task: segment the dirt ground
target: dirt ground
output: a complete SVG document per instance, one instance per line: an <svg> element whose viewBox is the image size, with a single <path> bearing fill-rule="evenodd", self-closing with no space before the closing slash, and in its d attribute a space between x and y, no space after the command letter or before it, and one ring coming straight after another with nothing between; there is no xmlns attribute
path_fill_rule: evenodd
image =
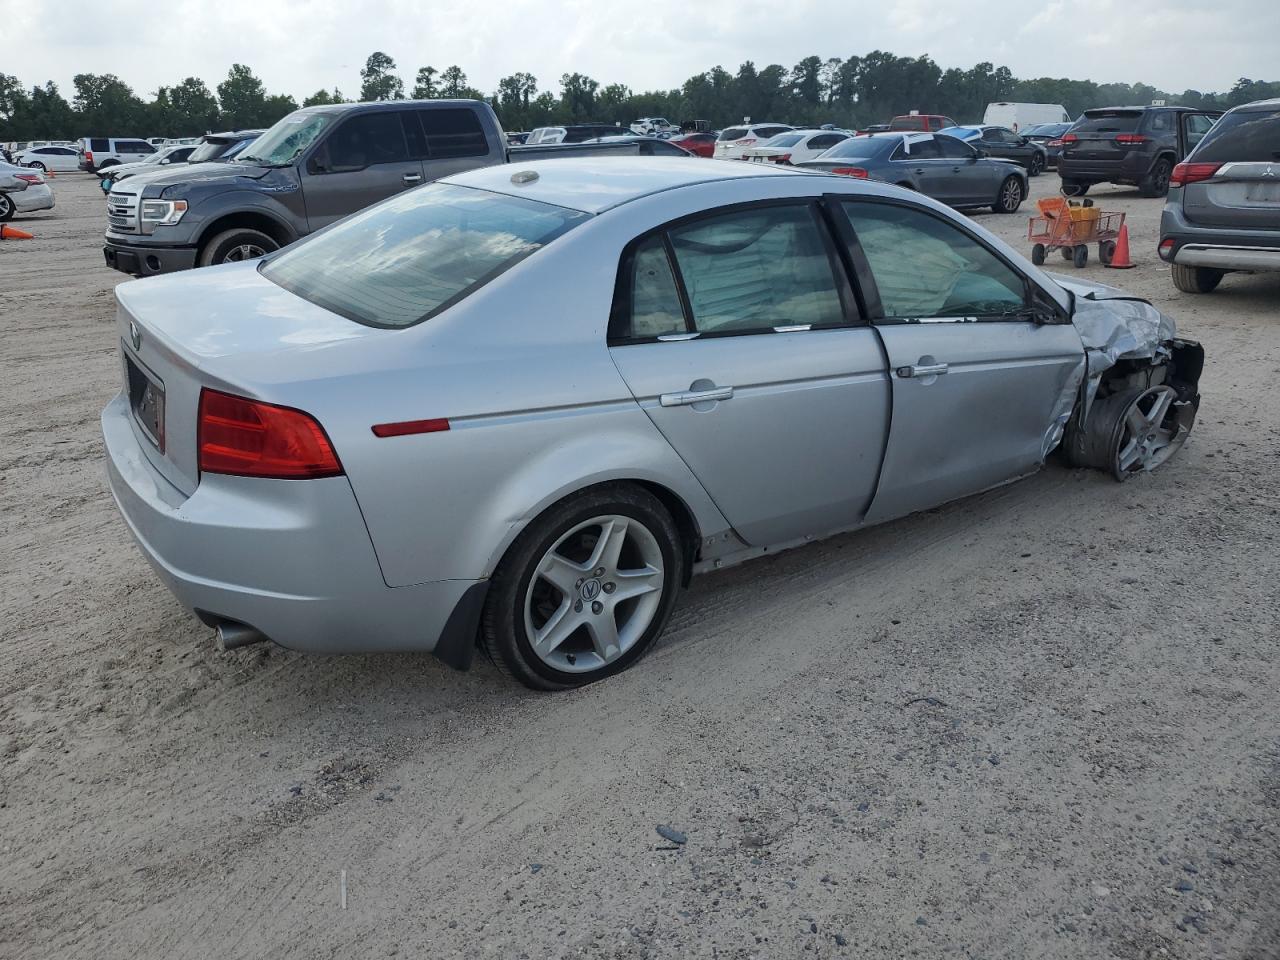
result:
<svg viewBox="0 0 1280 960"><path fill-rule="evenodd" d="M424 656L321 658L263 646L225 655L158 583L126 533L105 486L97 416L120 380L111 320L117 274L102 264L103 201L90 177L57 177L57 210L17 220L38 239L0 244L0 922L0 957L15 958L620 957L1280 958L1280 543L1280 276L1229 277L1213 296L1178 295L1154 253L1160 202L1104 186L1094 196L1131 216L1137 270L1112 272L1093 262L1077 275L1121 284L1170 313L1208 352L1199 424L1171 465L1125 484L1056 464L1016 486L695 581L660 647L634 671L579 692L539 696L503 681L487 663L461 675ZM1026 218L979 215L1008 239L1021 238ZM680 846L654 832L661 823L688 836ZM1057 188L1052 174L1033 182L1038 196Z"/></svg>

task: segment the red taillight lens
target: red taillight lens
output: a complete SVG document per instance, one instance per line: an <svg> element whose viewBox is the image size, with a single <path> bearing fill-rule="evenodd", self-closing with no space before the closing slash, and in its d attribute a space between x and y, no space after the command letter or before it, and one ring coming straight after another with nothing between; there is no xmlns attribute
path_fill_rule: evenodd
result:
<svg viewBox="0 0 1280 960"><path fill-rule="evenodd" d="M41 177L37 174L16 174L13 176L17 179L25 181L31 184L38 184L42 182Z"/></svg>
<svg viewBox="0 0 1280 960"><path fill-rule="evenodd" d="M1214 176L1223 164L1206 162L1198 163L1183 163L1176 164L1171 174L1170 181L1170 186L1183 186L1187 184L1204 181Z"/></svg>
<svg viewBox="0 0 1280 960"><path fill-rule="evenodd" d="M1071 133L1067 133L1061 138L1061 142L1065 144L1078 142L1079 139L1077 135Z"/></svg>
<svg viewBox="0 0 1280 960"><path fill-rule="evenodd" d="M864 179L868 178L869 175L866 169L858 167L837 167L832 169L832 174L841 175Z"/></svg>
<svg viewBox="0 0 1280 960"><path fill-rule="evenodd" d="M380 438L385 438L428 433L450 431L450 425L447 417L421 420L396 422L373 425L371 429L374 435Z"/></svg>
<svg viewBox="0 0 1280 960"><path fill-rule="evenodd" d="M281 479L309 479L341 475L343 470L324 430L314 418L304 412L206 389L200 395L198 422L199 469L203 472Z"/></svg>
<svg viewBox="0 0 1280 960"><path fill-rule="evenodd" d="M1144 135L1138 134L1125 134L1119 134L1114 138L1117 143L1126 144L1138 144L1148 142L1150 138Z"/></svg>
<svg viewBox="0 0 1280 960"><path fill-rule="evenodd" d="M1158 245L1158 252L1162 259L1168 261L1172 253L1176 242L1171 238L1167 238Z"/></svg>

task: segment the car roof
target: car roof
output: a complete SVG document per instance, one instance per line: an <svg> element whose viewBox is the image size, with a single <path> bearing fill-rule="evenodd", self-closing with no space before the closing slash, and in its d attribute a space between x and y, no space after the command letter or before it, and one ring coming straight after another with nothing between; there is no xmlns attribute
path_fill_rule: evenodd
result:
<svg viewBox="0 0 1280 960"><path fill-rule="evenodd" d="M483 167L445 178L443 182L529 199L594 214L645 196L694 184L772 176L797 176L798 172L771 165L739 163L712 163L700 158L603 157L596 156L552 159ZM536 172L537 178L523 183L513 182L513 178Z"/></svg>
<svg viewBox="0 0 1280 960"><path fill-rule="evenodd" d="M1239 105L1230 112L1250 112L1257 111L1261 112L1280 109L1280 98L1270 98Z"/></svg>

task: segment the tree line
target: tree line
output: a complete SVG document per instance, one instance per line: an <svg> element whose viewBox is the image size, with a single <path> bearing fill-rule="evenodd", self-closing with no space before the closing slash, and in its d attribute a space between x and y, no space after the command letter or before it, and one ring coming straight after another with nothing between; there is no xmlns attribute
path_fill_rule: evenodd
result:
<svg viewBox="0 0 1280 960"><path fill-rule="evenodd" d="M860 127L912 110L949 115L961 123L979 121L989 101L1061 103L1073 117L1089 107L1149 103L1160 98L1172 104L1223 109L1252 100L1280 96L1280 83L1239 79L1229 91L1170 93L1145 84L1100 83L1062 78L1018 79L1006 67L984 62L965 70L939 67L929 56L903 57L879 50L845 59L810 56L791 67L743 62L733 74L719 65L688 79L677 89L637 92L619 83L604 84L578 72L562 74L556 89L540 89L538 78L524 71L505 76L489 94L472 86L460 66L418 68L408 89L392 57L381 51L371 53L360 73L359 101L469 97L490 101L506 130L527 130L537 126L589 121L627 124L640 117L661 116L677 122L699 118L717 126L739 123L744 117L797 124ZM0 140L69 139L87 135L192 136L216 130L267 127L300 105L288 94L270 94L249 67L235 63L213 92L200 78L190 77L143 100L115 74L77 74L70 103L52 81L25 89L15 77L0 73ZM303 106L347 102L340 89L320 89L302 101Z"/></svg>

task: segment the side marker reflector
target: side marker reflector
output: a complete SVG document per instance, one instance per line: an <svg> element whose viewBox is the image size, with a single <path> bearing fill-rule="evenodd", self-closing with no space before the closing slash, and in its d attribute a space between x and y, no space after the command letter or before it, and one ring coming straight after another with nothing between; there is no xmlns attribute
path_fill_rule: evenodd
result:
<svg viewBox="0 0 1280 960"><path fill-rule="evenodd" d="M447 418L417 420L378 424L371 427L372 431L375 436L382 438L447 431L451 428Z"/></svg>

